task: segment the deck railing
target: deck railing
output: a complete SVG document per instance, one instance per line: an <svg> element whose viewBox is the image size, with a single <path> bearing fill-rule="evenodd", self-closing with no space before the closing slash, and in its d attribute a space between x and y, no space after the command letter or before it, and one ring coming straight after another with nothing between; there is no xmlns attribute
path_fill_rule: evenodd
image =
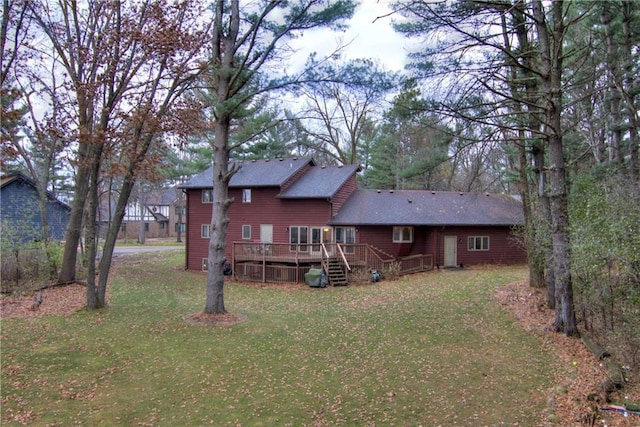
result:
<svg viewBox="0 0 640 427"><path fill-rule="evenodd" d="M304 280L304 274L311 268L327 267L328 259L336 256L351 271L366 271L374 269L384 273L385 271L400 275L433 269L433 259L431 255L416 255L408 257L395 258L371 246L362 244L338 244L332 243L310 244L264 243L254 242L233 242L233 265L234 275L237 280L268 282L300 282Z"/></svg>

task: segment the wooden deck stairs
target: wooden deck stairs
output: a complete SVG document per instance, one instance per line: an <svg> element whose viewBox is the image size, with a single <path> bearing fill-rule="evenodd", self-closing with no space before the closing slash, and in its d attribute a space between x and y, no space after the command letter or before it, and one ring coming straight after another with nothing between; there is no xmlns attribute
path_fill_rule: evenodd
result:
<svg viewBox="0 0 640 427"><path fill-rule="evenodd" d="M332 286L346 286L348 283L344 268L341 262L336 258L330 258L328 264L327 274L329 281Z"/></svg>

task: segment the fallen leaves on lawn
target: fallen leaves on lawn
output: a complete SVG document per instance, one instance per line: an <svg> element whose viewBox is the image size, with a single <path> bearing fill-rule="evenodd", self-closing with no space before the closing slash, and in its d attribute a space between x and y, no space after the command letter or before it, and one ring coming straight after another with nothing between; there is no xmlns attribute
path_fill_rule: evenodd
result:
<svg viewBox="0 0 640 427"><path fill-rule="evenodd" d="M581 426L590 425L587 417L596 415L596 424L611 427L631 427L640 425L640 417L631 415L627 417L619 413L596 410L598 403L589 400L588 396L601 390L600 383L607 378L607 370L593 354L589 352L580 339L567 337L563 334L549 331L548 328L553 322L556 312L546 307L546 289L530 287L527 282L517 282L499 288L496 294L497 301L503 305L528 332L541 338L547 345L551 346L555 359L554 364L559 367L556 371L555 386L549 393L549 404L554 413L554 425L563 426ZM640 385L637 378L621 390L613 397L621 400L640 401Z"/></svg>
<svg viewBox="0 0 640 427"><path fill-rule="evenodd" d="M556 360L549 362L558 367L554 382L556 386L549 392L549 406L554 414L553 424L564 426L579 426L584 425L585 416L591 414L595 405L587 399L587 395L599 391L600 384L607 376L606 370L595 357L586 349L581 340L566 337L562 334L548 331L547 327L553 323L554 311L546 308L544 289L531 288L526 282L518 282L498 288L495 299L505 307L524 328L528 332L539 337L551 348ZM84 308L86 304L86 287L81 284L76 283L63 286L49 288L42 291L42 302L38 309L33 310L34 295L20 296L0 296L0 318L34 318L49 315L69 315ZM224 327L247 321L247 316L238 313L208 314L200 312L187 315L185 321L192 324ZM620 413L600 411L595 414L597 418L596 424L611 427L626 427L637 426L640 420L637 416L625 417ZM640 385L637 378L632 378L628 386L618 392L620 400L640 401ZM33 420L33 414L29 411L13 414L12 419L19 423L27 423ZM365 306L382 303L373 297L365 300ZM289 292L300 291L300 286L283 287ZM317 421L320 426L324 424L324 414L318 414ZM384 399L392 399L396 396L386 393ZM91 398L91 394L80 397ZM277 285L272 287L281 290Z"/></svg>
<svg viewBox="0 0 640 427"><path fill-rule="evenodd" d="M48 288L42 290L42 301L38 308L33 309L33 306L35 294L23 296L6 296L4 295L0 297L0 318L4 319L17 318L34 318L49 315L55 315L66 316L82 309L86 306L86 288L83 284L77 283L67 284L67 285Z"/></svg>
<svg viewBox="0 0 640 427"><path fill-rule="evenodd" d="M231 326L246 321L247 317L241 314L233 313L209 314L211 313L198 312L200 313L193 313L184 317L187 323L205 326L218 326L222 327Z"/></svg>

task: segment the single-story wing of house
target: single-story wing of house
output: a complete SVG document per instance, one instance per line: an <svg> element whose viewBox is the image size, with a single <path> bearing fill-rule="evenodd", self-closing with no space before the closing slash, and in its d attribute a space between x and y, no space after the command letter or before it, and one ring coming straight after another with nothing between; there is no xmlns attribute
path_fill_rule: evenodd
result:
<svg viewBox="0 0 640 427"><path fill-rule="evenodd" d="M326 167L317 165L313 159L292 157L270 160L239 161L240 170L229 181L229 196L234 199L228 210L229 221L225 252L236 279L272 282L300 282L311 267L324 268L332 284L346 284L351 273L391 269L400 274L442 267L458 267L475 264L510 264L526 262L526 253L513 230L523 223L522 204L511 195L409 190L357 190L357 174L360 168L356 165ZM190 270L206 270L213 201L213 170L209 168L181 185L187 196L186 268Z"/></svg>

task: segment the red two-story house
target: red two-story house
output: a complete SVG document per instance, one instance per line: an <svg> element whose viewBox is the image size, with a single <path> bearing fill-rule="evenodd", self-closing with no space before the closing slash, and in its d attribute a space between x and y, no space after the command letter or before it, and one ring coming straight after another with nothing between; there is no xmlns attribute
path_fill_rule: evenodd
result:
<svg viewBox="0 0 640 427"><path fill-rule="evenodd" d="M319 166L310 158L285 158L272 160L244 161L229 183L229 195L235 199L229 209L229 224L226 245L226 253L236 279L275 282L300 282L311 267L324 267L332 284L346 284L351 273L373 269L403 273L426 270L436 267L450 267L484 263L520 263L526 261L526 253L513 234L513 228L523 223L522 204L510 195L402 190L357 190L357 165L330 167ZM186 268L192 270L205 270L212 210L212 167L180 186L187 194L187 217Z"/></svg>

